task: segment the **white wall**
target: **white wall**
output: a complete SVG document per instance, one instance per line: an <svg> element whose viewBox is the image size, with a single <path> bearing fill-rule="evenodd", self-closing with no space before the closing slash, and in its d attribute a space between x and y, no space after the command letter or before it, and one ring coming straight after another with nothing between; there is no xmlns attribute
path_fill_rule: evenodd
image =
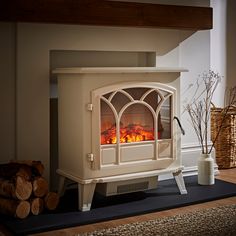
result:
<svg viewBox="0 0 236 236"><path fill-rule="evenodd" d="M196 85L196 81L199 75L203 73L204 71L208 71L210 67L210 31L199 31L194 34L190 37L183 41L180 46L180 52L181 50L180 59L180 65L185 67L189 69L189 73L183 73L181 77L181 93L182 109L181 118L186 134L182 138L182 152L183 162L185 166L187 171L197 171L197 159L199 154L201 150L197 138L190 122L189 116L184 108L188 102L190 102L194 95L195 86L191 87L191 84Z"/></svg>
<svg viewBox="0 0 236 236"><path fill-rule="evenodd" d="M236 86L236 65L235 67L236 61L236 28L235 24L236 20L236 13L235 15L236 9L236 1L234 0L228 0L227 3L227 32L226 36L227 48L227 86L230 87Z"/></svg>
<svg viewBox="0 0 236 236"><path fill-rule="evenodd" d="M217 89L214 97L213 98L213 103L217 106L221 107L224 106L224 95L226 87L226 79L227 77L226 64L226 13L227 15L226 9L227 1L225 0L212 0L211 3L211 7L213 7L213 28L211 31L210 36L211 64L210 68L224 77Z"/></svg>
<svg viewBox="0 0 236 236"><path fill-rule="evenodd" d="M196 81L199 75L203 72L209 70L210 66L210 35L209 31L199 31L194 34L190 37L183 41L180 46L180 52L181 50L180 59L180 65L185 67L189 69L189 73L183 73L181 77L182 78L181 83L181 91L182 111L182 115L181 119L183 120L186 131L186 135L182 137L182 146L197 146L198 142L190 122L189 123L189 118L188 114L184 110L184 106L191 100L193 96L193 92L195 88L193 87L189 89L191 84L196 85Z"/></svg>
<svg viewBox="0 0 236 236"><path fill-rule="evenodd" d="M236 69L235 65L236 59L236 26L235 28L236 17L235 13L236 9L236 0L211 0L211 7L213 7L213 13L214 17L213 24L213 28L211 31L211 68L216 71L220 73L224 77L221 83L216 92L216 96L214 97L214 101L215 105L220 107L224 106L224 97L225 89L231 87L236 86Z"/></svg>

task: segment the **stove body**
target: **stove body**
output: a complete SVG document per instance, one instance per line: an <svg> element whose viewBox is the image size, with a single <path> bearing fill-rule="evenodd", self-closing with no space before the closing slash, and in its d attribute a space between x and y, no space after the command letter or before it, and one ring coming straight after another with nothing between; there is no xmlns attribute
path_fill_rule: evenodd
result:
<svg viewBox="0 0 236 236"><path fill-rule="evenodd" d="M158 182L157 177L162 174L173 173L181 194L187 193L182 175L181 152L181 134L174 117L178 117L180 112L179 93L180 71L165 71L154 69L136 68L72 68L70 69L56 69L58 79L59 143L59 168L57 172L60 176L59 193L62 193L65 185L65 180L69 179L78 183L79 195L79 209L83 211L90 210L94 191L107 195L111 195L156 188Z"/></svg>

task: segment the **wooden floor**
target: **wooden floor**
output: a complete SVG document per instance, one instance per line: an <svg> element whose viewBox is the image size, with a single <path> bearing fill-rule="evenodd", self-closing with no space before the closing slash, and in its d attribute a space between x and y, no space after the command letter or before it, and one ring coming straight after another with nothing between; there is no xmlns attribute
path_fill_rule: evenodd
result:
<svg viewBox="0 0 236 236"><path fill-rule="evenodd" d="M124 224L149 220L168 216L172 216L178 214L182 214L197 210L220 206L227 205L235 203L236 205L236 197L232 197L219 200L207 202L205 203L192 205L173 209L154 213L148 214L132 217L115 220L99 223L82 226L63 229L38 234L34 234L34 236L44 236L71 235L75 235L79 233L88 232L100 229L114 227L119 225ZM234 183L236 184L236 168L225 170L220 170L220 174L215 178L219 179ZM2 234L0 230L0 236L3 235L10 235L6 230L2 228ZM1 226L0 229L1 231Z"/></svg>

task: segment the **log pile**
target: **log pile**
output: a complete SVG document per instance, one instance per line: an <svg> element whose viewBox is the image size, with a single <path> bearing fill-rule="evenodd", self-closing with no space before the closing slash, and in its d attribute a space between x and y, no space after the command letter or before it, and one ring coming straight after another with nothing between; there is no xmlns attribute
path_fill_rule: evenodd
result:
<svg viewBox="0 0 236 236"><path fill-rule="evenodd" d="M54 192L50 192L48 187L48 183L43 176L44 166L40 161L12 161L5 164L0 164L0 213L5 214L16 217L22 219L26 218L30 214L37 215L42 213L45 209L50 210L54 210L57 208L59 201L59 195Z"/></svg>

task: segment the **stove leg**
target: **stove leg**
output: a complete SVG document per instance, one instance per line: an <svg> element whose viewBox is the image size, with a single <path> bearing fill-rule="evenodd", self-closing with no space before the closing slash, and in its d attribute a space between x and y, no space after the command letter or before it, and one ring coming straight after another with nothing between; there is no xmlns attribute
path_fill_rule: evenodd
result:
<svg viewBox="0 0 236 236"><path fill-rule="evenodd" d="M181 194L187 194L187 189L186 191L185 183L183 177L182 171L180 170L181 171L174 172L173 175L175 177L175 181L176 181L178 187Z"/></svg>
<svg viewBox="0 0 236 236"><path fill-rule="evenodd" d="M89 211L91 207L93 197L95 188L96 187L96 183L84 184L82 184L78 183L78 187L79 201L79 210L84 211Z"/></svg>
<svg viewBox="0 0 236 236"><path fill-rule="evenodd" d="M58 192L59 196L60 196L64 195L65 189L65 177L64 176L60 176L59 179Z"/></svg>

